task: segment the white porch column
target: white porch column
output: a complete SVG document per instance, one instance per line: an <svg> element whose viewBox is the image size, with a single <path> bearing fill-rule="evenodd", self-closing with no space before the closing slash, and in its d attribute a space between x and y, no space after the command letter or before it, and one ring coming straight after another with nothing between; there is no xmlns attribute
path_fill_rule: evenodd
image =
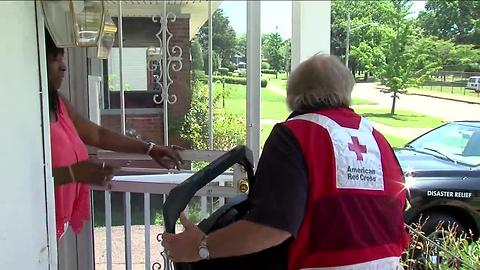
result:
<svg viewBox="0 0 480 270"><path fill-rule="evenodd" d="M261 1L247 1L247 103L247 108L246 112L247 118L247 145L253 152L254 163L255 167L260 155L260 100L261 78Z"/></svg>
<svg viewBox="0 0 480 270"><path fill-rule="evenodd" d="M2 85L0 89L0 125L2 131L0 135L0 167L2 187L0 191L0 269L24 269L55 270L57 265L55 221L53 194L53 180L51 174L48 111L46 85L45 77L39 73L45 74L46 64L43 37L37 43L37 31L35 1L0 1L0 31L2 38L0 45L0 78ZM43 22L39 28L39 36L43 36Z"/></svg>
<svg viewBox="0 0 480 270"><path fill-rule="evenodd" d="M330 42L331 6L331 1L292 1L292 70L302 61L319 52L330 54Z"/></svg>

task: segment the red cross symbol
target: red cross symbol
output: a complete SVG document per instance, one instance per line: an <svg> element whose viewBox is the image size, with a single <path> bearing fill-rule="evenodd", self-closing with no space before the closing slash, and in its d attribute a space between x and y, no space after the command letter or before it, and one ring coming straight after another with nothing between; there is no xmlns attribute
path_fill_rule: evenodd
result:
<svg viewBox="0 0 480 270"><path fill-rule="evenodd" d="M357 136L351 136L352 142L354 143L349 143L348 145L348 149L356 154L357 158L357 160L359 160L363 161L363 155L361 154L367 153L367 149L366 145L361 145Z"/></svg>

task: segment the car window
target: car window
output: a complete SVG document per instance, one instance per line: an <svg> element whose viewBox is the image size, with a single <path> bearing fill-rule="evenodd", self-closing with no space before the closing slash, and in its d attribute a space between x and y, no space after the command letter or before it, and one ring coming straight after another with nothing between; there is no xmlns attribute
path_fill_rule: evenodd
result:
<svg viewBox="0 0 480 270"><path fill-rule="evenodd" d="M460 163L470 166L476 166L480 165L480 128L458 123L451 123L436 129L420 137L409 144L413 148L429 152L433 155L441 155Z"/></svg>

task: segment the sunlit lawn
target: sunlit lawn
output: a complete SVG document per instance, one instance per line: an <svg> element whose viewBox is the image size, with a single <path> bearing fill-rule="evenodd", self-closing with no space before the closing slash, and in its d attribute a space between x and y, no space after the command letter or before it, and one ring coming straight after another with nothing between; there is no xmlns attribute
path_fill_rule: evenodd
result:
<svg viewBox="0 0 480 270"><path fill-rule="evenodd" d="M283 120L288 116L289 112L285 102L285 97L276 93L268 88L268 84L267 87L261 89L261 119L270 119ZM246 85L226 84L225 87L228 94L225 99L225 107L226 111L232 113L243 116L246 116ZM376 103L368 100L356 98L352 100L354 105L375 105ZM222 89L221 85L214 85L214 93L221 93ZM220 104L223 104L222 100L220 99Z"/></svg>
<svg viewBox="0 0 480 270"><path fill-rule="evenodd" d="M272 124L262 124L261 127L260 142L261 144L259 145L263 146L271 131L272 130L274 125Z"/></svg>
<svg viewBox="0 0 480 270"><path fill-rule="evenodd" d="M395 114L391 116L389 108L356 108L355 111L365 117L374 122L375 122L393 127L399 127L422 128L431 128L436 127L443 123L441 119L435 117L424 115L409 111L403 110L397 110Z"/></svg>
<svg viewBox="0 0 480 270"><path fill-rule="evenodd" d="M451 96L452 98L459 97L465 97L472 98L473 101L480 101L480 92L475 92L474 90L470 89L465 89L465 87L461 86L462 87L452 86L440 86L436 85L434 86L423 86L415 88L411 88L407 90L410 92L419 93L423 93L433 95L437 93L439 93L443 95Z"/></svg>
<svg viewBox="0 0 480 270"><path fill-rule="evenodd" d="M261 119L274 119L281 120L286 118L289 113L285 101L285 97L284 97L273 92L267 88L261 88ZM230 91L229 95L225 99L225 111L244 117L246 114L246 86L242 85L226 84L226 88ZM222 86L220 85L215 85L214 90L215 93L220 93ZM221 98L218 104L223 104Z"/></svg>
<svg viewBox="0 0 480 270"><path fill-rule="evenodd" d="M392 147L403 147L409 140L394 135L383 133L385 134L383 134ZM260 139L262 147L263 146L271 131L274 125L272 124L262 124L261 127L261 134Z"/></svg>
<svg viewBox="0 0 480 270"><path fill-rule="evenodd" d="M387 134L383 133L385 134L383 134L389 143L392 147L403 147L409 140L399 137L393 135Z"/></svg>
<svg viewBox="0 0 480 270"><path fill-rule="evenodd" d="M442 123L441 119L415 113L410 111L398 110L394 116L390 115L389 108L379 108L357 107L355 111L365 116L372 121L382 124L394 127L428 128L437 126ZM262 121L261 130L261 145L263 145L271 131L275 122L280 122L286 119L289 113L285 101L285 97L271 90L267 87L261 89L261 117ZM225 84L228 94L225 99L225 110L244 118L246 115L246 85ZM399 147L407 143L407 140L390 134L385 134L385 136L392 146ZM374 105L377 103L362 99L353 99L354 105ZM222 86L218 84L214 86L214 93L219 94L222 90ZM220 98L218 106L222 107L222 101Z"/></svg>

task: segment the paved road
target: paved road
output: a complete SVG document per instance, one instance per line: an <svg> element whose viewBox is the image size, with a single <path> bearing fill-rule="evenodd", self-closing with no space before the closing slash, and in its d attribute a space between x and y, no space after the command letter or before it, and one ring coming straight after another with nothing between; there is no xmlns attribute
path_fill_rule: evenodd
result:
<svg viewBox="0 0 480 270"><path fill-rule="evenodd" d="M462 120L480 120L480 105L435 98L412 95L400 95L400 99L397 102L397 108L408 110L423 114L439 117L447 121ZM391 95L392 94L380 92L375 83L360 83L355 86L352 96L355 97L371 100L385 106L390 107L392 102Z"/></svg>

